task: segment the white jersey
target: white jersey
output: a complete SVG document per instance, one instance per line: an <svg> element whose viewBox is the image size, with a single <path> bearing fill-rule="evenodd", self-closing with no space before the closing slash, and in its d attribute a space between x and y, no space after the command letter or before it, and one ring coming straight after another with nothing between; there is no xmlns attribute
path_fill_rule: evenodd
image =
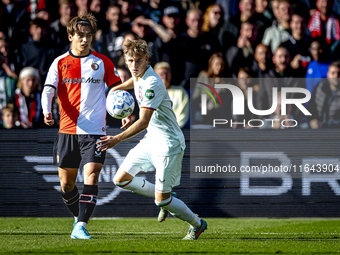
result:
<svg viewBox="0 0 340 255"><path fill-rule="evenodd" d="M151 66L148 66L146 71L143 76L139 81L134 80L134 91L140 108L147 108L155 110L152 116L148 126L146 135L142 141L150 151L152 154L160 156L167 156L179 153L185 149L185 141L184 136L178 124L172 108L172 101L171 101L165 86L160 77L156 74Z"/></svg>

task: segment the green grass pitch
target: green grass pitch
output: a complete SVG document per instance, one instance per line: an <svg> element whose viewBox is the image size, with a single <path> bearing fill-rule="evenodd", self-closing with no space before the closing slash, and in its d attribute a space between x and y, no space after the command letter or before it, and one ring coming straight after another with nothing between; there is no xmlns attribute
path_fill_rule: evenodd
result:
<svg viewBox="0 0 340 255"><path fill-rule="evenodd" d="M0 218L0 254L107 254L111 253L124 254L135 254L139 253L146 254L196 254L201 253L212 254L340 254L340 219L271 219L257 218L235 219L207 218L208 228L197 241L185 241L181 240L185 235L189 225L171 217L162 223L158 223L156 218L121 218L115 219L95 218L90 221L87 228L94 239L90 240L75 240L70 238L73 222L72 218Z"/></svg>

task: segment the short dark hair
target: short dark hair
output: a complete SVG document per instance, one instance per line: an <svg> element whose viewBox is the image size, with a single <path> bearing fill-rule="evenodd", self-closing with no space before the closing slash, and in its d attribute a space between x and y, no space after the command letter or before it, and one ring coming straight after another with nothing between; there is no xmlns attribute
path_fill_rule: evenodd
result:
<svg viewBox="0 0 340 255"><path fill-rule="evenodd" d="M96 19L93 14L89 13L84 13L80 15L73 17L69 22L67 26L67 33L73 36L75 33L79 32L79 26L87 26L91 28L92 34L94 34L97 32L97 28Z"/></svg>
<svg viewBox="0 0 340 255"><path fill-rule="evenodd" d="M44 20L40 18L36 18L32 20L31 20L29 25L30 27L34 25L35 25L42 28L46 28L48 27L48 23Z"/></svg>

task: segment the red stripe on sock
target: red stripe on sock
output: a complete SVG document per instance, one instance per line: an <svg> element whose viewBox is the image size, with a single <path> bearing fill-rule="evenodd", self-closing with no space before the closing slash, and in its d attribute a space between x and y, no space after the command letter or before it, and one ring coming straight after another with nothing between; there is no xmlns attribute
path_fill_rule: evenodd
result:
<svg viewBox="0 0 340 255"><path fill-rule="evenodd" d="M125 187L130 184L132 180L131 179L128 183L122 186L118 186L122 188Z"/></svg>
<svg viewBox="0 0 340 255"><path fill-rule="evenodd" d="M163 205L161 205L162 207L165 206L169 205L172 201L172 197L171 195L171 200L167 203Z"/></svg>

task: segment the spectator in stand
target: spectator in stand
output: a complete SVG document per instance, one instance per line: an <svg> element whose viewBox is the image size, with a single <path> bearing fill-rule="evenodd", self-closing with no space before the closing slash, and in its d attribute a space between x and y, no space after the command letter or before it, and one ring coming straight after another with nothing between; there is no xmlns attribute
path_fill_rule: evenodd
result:
<svg viewBox="0 0 340 255"><path fill-rule="evenodd" d="M311 62L309 49L310 45L310 37L306 35L306 20L301 14L297 13L293 13L290 21L291 35L289 36L289 40L281 44L283 47L287 48L291 55L293 64L296 60L299 65L301 63L305 69L310 61ZM298 69L295 67L291 66L295 69Z"/></svg>
<svg viewBox="0 0 340 255"><path fill-rule="evenodd" d="M162 19L162 13L161 0L149 0L148 2L143 9L143 13L145 16L146 17L157 23L160 23Z"/></svg>
<svg viewBox="0 0 340 255"><path fill-rule="evenodd" d="M103 1L101 0L92 0L89 7L90 12L94 15L97 21L97 25L98 29L103 29L105 25L106 21L105 20L105 10L103 5Z"/></svg>
<svg viewBox="0 0 340 255"><path fill-rule="evenodd" d="M254 73L254 77L258 78L262 78L272 67L271 63L272 55L270 50L269 47L262 44L258 44L255 50L254 59L255 60L250 70Z"/></svg>
<svg viewBox="0 0 340 255"><path fill-rule="evenodd" d="M255 9L256 13L261 14L263 14L264 17L271 21L275 20L274 19L274 16L270 10L269 9L269 0L255 0Z"/></svg>
<svg viewBox="0 0 340 255"><path fill-rule="evenodd" d="M37 18L36 20L31 20L29 30L30 36L29 41L21 46L20 59L19 63L23 66L31 66L38 69L40 76L45 80L49 67L53 61L56 55L56 49L53 45L55 44L50 40L50 38L47 34L47 25L46 21Z"/></svg>
<svg viewBox="0 0 340 255"><path fill-rule="evenodd" d="M19 110L19 118L22 128L42 127L44 126L42 110L41 99L41 88L39 80L40 79L38 71L32 67L26 67L21 70L19 77L18 88L16 91L15 105Z"/></svg>
<svg viewBox="0 0 340 255"><path fill-rule="evenodd" d="M160 25L156 22L151 19L145 18L145 16L141 14L137 16L132 23L132 25L131 30L137 34L140 33L141 29L139 29L144 27L145 32L146 31L150 31L147 29L151 28L151 34L155 34L160 37L163 42L167 42L171 40L172 36L173 35L170 35L164 27ZM136 22L137 27L134 27L134 22Z"/></svg>
<svg viewBox="0 0 340 255"><path fill-rule="evenodd" d="M176 116L177 121L180 128L184 127L188 121L189 117L189 95L183 87L179 86L172 86L171 84L172 76L171 69L170 65L166 62L160 62L155 65L154 70L157 74L162 80L167 90L169 95L172 102L172 107Z"/></svg>
<svg viewBox="0 0 340 255"><path fill-rule="evenodd" d="M209 59L208 64L208 68L207 70L203 70L199 73L198 78L203 82L207 83L211 83L212 87L215 84L220 84L226 82L226 78L231 76L228 72L229 68L227 63L221 52L215 52ZM210 81L207 79L211 79Z"/></svg>
<svg viewBox="0 0 340 255"><path fill-rule="evenodd" d="M27 34L29 22L30 18L29 19L29 14L26 9L26 5L21 1L7 0L2 0L0 3L0 7L1 19L2 21L0 25L0 30L4 33L7 38L9 42L12 50L20 48L21 43L25 42L25 35Z"/></svg>
<svg viewBox="0 0 340 255"><path fill-rule="evenodd" d="M168 41L172 38L171 37L170 33L169 35L166 29L157 23L150 19L146 19L144 15L140 14L133 20L131 28L131 31L135 33L139 38L145 40L148 44L149 49L152 54L148 61L153 67L155 63L159 62L159 57L157 53L156 47L154 47L158 35L163 41ZM155 33L151 32L153 30Z"/></svg>
<svg viewBox="0 0 340 255"><path fill-rule="evenodd" d="M142 12L142 9L140 5L139 4L138 0L118 0L118 4L121 5L121 9L123 17L123 19L122 17L123 23L129 23L133 21L133 20L136 16L135 12Z"/></svg>
<svg viewBox="0 0 340 255"><path fill-rule="evenodd" d="M265 31L262 41L262 45L263 44L270 47L273 53L274 53L280 44L288 40L289 40L290 32L290 22L292 15L293 9L291 4L289 0L280 0L279 3L278 8L279 22L278 24L274 24Z"/></svg>
<svg viewBox="0 0 340 255"><path fill-rule="evenodd" d="M209 32L217 37L219 31L223 24L223 8L218 4L211 4L206 10L204 14L203 19L202 31L205 32Z"/></svg>
<svg viewBox="0 0 340 255"><path fill-rule="evenodd" d="M261 79L259 85L259 110L266 110L270 109L273 105L272 106L273 100L273 96L272 89L276 87L280 91L282 87L301 87L302 85L300 84L298 79L294 79L294 73L290 65L290 60L291 60L289 52L285 47L279 46L276 51L274 55L272 60L274 64L274 68L270 70L262 76L266 79ZM293 97L296 95L292 94L290 95Z"/></svg>
<svg viewBox="0 0 340 255"><path fill-rule="evenodd" d="M334 2L334 0L316 0L316 5L317 9L311 17L309 21L308 28L313 38L321 37L323 41L324 40L330 45L336 41L340 39L340 31L339 20L332 14L332 10Z"/></svg>
<svg viewBox="0 0 340 255"><path fill-rule="evenodd" d="M258 32L258 39L255 46L259 43L260 43L264 33L265 29L269 27L271 24L270 20L264 17L264 15L255 12L255 0L240 0L239 5L239 10L241 10L230 19L230 22L234 24L237 28L239 30L241 29L241 25L242 23L247 21L256 25Z"/></svg>
<svg viewBox="0 0 340 255"><path fill-rule="evenodd" d="M0 116L1 114L1 110L9 103L14 101L16 85L18 77L17 75L11 67L13 66L10 62L9 64L8 55L8 44L3 34L1 34L0 41Z"/></svg>
<svg viewBox="0 0 340 255"><path fill-rule="evenodd" d="M271 4L273 15L274 16L273 19L273 25L276 24L276 25L278 24L280 19L279 10L279 4L280 0L271 0Z"/></svg>
<svg viewBox="0 0 340 255"><path fill-rule="evenodd" d="M50 25L51 37L52 41L54 41L58 46L61 52L62 53L63 53L69 50L70 46L70 42L67 35L67 28L66 28L69 21L75 14L75 6L73 1L71 0L59 0L59 10L60 18L56 20Z"/></svg>
<svg viewBox="0 0 340 255"><path fill-rule="evenodd" d="M235 25L234 25L228 21L223 21L223 9L221 5L215 3L211 5L207 8L203 17L203 23L202 28L203 32L211 33L214 36L218 38L219 42L223 49L224 54L228 50L231 45L236 45L239 32Z"/></svg>
<svg viewBox="0 0 340 255"><path fill-rule="evenodd" d="M314 91L312 97L308 106L308 110L313 114L310 118L310 124L311 128L315 129L320 128L340 128L340 86L339 82L340 74L340 62L336 61L329 65L329 69L327 73L327 79L323 79L317 86Z"/></svg>
<svg viewBox="0 0 340 255"><path fill-rule="evenodd" d="M156 38L155 43L156 50L159 57L160 61L168 62L172 68L172 82L178 85L183 78L181 65L179 65L178 60L178 49L180 42L178 39L178 35L180 34L181 24L181 12L183 12L179 4L171 3L164 8L163 11L162 23L164 24L166 30L169 35L169 41L165 41L161 39L161 37Z"/></svg>
<svg viewBox="0 0 340 255"><path fill-rule="evenodd" d="M131 29L127 23L122 24L122 19L120 6L117 4L110 4L107 10L105 15L106 19L109 23L109 25L102 29L97 32L96 36L100 37L97 40L96 45L98 52L101 53L110 58L113 63L117 64L119 60L123 55L123 51L122 44L125 34Z"/></svg>
<svg viewBox="0 0 340 255"><path fill-rule="evenodd" d="M253 65L255 48L255 41L257 37L257 29L256 25L249 22L243 22L241 26L240 35L237 42L237 46L231 46L227 52L226 57L228 62L228 66L231 67L231 72L233 76L237 76L238 71L241 66L244 67L246 66L250 68Z"/></svg>
<svg viewBox="0 0 340 255"><path fill-rule="evenodd" d="M39 18L46 21L49 26L51 23L51 15L47 9L41 9L43 10L39 10L36 16L36 18Z"/></svg>
<svg viewBox="0 0 340 255"><path fill-rule="evenodd" d="M89 8L90 0L75 0L75 4L77 8L77 14L78 16L89 11Z"/></svg>
<svg viewBox="0 0 340 255"><path fill-rule="evenodd" d="M257 94L259 89L259 85L258 84L254 85L252 79L253 75L251 71L248 67L244 67L246 68L241 68L238 70L237 77L237 83L238 87L242 90L245 97L244 98L244 106L245 111L244 115L234 115L232 116L233 122L235 122L232 127L235 129L238 128L244 128L246 129L253 128L247 124L250 119L257 119L257 116L250 112L249 108L247 107L248 93L248 88L252 86L253 105L257 110L257 98L258 98ZM254 123L253 123L253 125L258 125Z"/></svg>
<svg viewBox="0 0 340 255"><path fill-rule="evenodd" d="M0 65L7 75L12 78L17 80L18 78L18 76L16 72L16 65L17 64L13 63L13 56L11 59L9 48L9 44L6 38L2 32L0 32Z"/></svg>
<svg viewBox="0 0 340 255"><path fill-rule="evenodd" d="M30 19L40 18L46 20L42 17L44 16L47 17L48 15L48 19L51 20L51 11L55 10L56 9L52 9L55 7L53 3L55 1L51 0L33 0L35 1L27 0L22 0L20 1L24 2L27 7L27 10L30 15Z"/></svg>
<svg viewBox="0 0 340 255"><path fill-rule="evenodd" d="M207 124L212 125L213 119L223 118L224 119L231 119L231 107L232 97L230 91L226 89L221 89L217 88L215 89L220 97L223 104L222 109L220 104L216 105L213 99L209 97L207 99L207 115L201 115L201 97L202 93L206 93L201 90L196 88L192 93L192 101L193 109L192 107L193 124ZM196 82L196 87L203 87L207 85L213 87L214 87L214 84L232 84L228 77L230 76L228 73L227 63L224 56L221 52L216 52L209 58L208 65L208 69L200 72ZM218 100L216 95L212 94L215 100Z"/></svg>
<svg viewBox="0 0 340 255"><path fill-rule="evenodd" d="M197 77L197 76L201 70L207 69L207 64L209 59L213 52L220 51L220 46L218 40L213 37L211 37L209 33L202 32L203 16L202 12L198 9L191 9L187 14L186 23L188 27L187 31L178 36L180 44L177 52L178 59L178 63L183 63L184 65L183 71L184 75L184 78L179 85L187 89L190 87L190 78L193 77Z"/></svg>
<svg viewBox="0 0 340 255"><path fill-rule="evenodd" d="M19 112L17 108L14 104L7 104L2 110L2 114L1 119L2 117L2 123L0 127L0 129L13 129L21 127L20 124L19 120L18 122Z"/></svg>
<svg viewBox="0 0 340 255"><path fill-rule="evenodd" d="M305 82L305 87L312 93L317 84L324 78L327 78L327 74L328 72L330 62L329 57L329 48L323 40L319 38L320 39L313 40L310 46L310 50L313 61L308 65L307 70Z"/></svg>

